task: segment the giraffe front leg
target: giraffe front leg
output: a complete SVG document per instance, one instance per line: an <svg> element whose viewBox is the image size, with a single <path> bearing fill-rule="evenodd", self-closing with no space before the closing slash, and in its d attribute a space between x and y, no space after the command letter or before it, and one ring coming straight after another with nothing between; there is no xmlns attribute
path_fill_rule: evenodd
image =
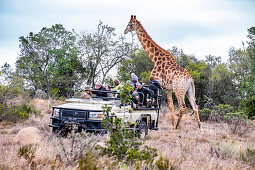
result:
<svg viewBox="0 0 255 170"><path fill-rule="evenodd" d="M169 105L171 120L172 120L173 130L175 128L175 124L174 113L174 107L172 97L172 92L170 91L166 91L168 104Z"/></svg>

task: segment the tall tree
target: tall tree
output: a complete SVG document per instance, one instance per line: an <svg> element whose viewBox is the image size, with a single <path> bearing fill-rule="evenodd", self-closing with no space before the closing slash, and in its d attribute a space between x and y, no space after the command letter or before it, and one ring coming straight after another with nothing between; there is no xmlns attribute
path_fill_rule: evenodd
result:
<svg viewBox="0 0 255 170"><path fill-rule="evenodd" d="M252 27L248 29L248 39L249 37L247 52L248 50L249 60L249 71L245 77L240 89L243 95L243 99L241 103L241 106L246 113L247 113L249 117L254 116L255 116L255 27Z"/></svg>
<svg viewBox="0 0 255 170"><path fill-rule="evenodd" d="M20 56L16 62L17 70L26 80L32 87L35 90L41 89L47 93L51 93L53 95L68 96L72 95L73 91L72 90L75 85L78 86L81 82L85 76L85 68L83 67L83 63L80 57L79 57L77 48L75 44L76 38L72 32L68 31L61 24L57 24L49 28L43 27L40 32L35 34L30 32L28 36L22 36L19 38L20 44Z"/></svg>
<svg viewBox="0 0 255 170"><path fill-rule="evenodd" d="M131 44L127 42L123 35L118 37L116 33L114 28L104 24L100 21L98 25L96 33L83 33L80 37L78 41L79 49L86 62L85 63L88 70L86 71L89 75L87 80L87 84L94 86L96 79L101 76L104 83L107 75L113 68L115 66L119 63L126 57L130 55L131 49Z"/></svg>

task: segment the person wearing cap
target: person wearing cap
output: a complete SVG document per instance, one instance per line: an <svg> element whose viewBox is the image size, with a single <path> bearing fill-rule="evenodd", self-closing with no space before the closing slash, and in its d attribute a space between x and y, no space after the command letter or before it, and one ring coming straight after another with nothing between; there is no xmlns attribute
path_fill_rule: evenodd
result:
<svg viewBox="0 0 255 170"><path fill-rule="evenodd" d="M92 92L97 95L96 96L104 97L108 97L107 93L105 92L100 92L102 91L106 91L106 89L103 85L102 87L102 82L101 81L97 81L95 85L96 90L100 90L101 91Z"/></svg>
<svg viewBox="0 0 255 170"><path fill-rule="evenodd" d="M147 103L151 101L152 93L148 88L143 87L140 83L136 83L137 92L143 93L144 95L144 99L143 103L146 107L147 105Z"/></svg>

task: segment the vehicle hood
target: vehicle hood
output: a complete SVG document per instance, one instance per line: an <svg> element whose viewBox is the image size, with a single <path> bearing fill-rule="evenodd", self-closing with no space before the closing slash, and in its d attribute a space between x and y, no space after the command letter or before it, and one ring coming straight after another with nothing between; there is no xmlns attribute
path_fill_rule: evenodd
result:
<svg viewBox="0 0 255 170"><path fill-rule="evenodd" d="M119 101L108 101L98 100L80 99L72 98L65 100L69 103L62 104L57 106L53 106L53 107L58 108L72 109L83 110L103 110L102 107L103 106L107 104L110 108L111 106L113 110L123 110L118 107L120 103Z"/></svg>

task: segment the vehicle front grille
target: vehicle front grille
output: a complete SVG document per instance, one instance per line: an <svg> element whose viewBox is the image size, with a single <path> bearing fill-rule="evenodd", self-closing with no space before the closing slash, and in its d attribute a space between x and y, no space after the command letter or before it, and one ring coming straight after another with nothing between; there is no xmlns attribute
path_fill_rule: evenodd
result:
<svg viewBox="0 0 255 170"><path fill-rule="evenodd" d="M62 117L70 117L79 118L83 118L84 119L88 117L88 112L86 111L70 110L62 110Z"/></svg>

